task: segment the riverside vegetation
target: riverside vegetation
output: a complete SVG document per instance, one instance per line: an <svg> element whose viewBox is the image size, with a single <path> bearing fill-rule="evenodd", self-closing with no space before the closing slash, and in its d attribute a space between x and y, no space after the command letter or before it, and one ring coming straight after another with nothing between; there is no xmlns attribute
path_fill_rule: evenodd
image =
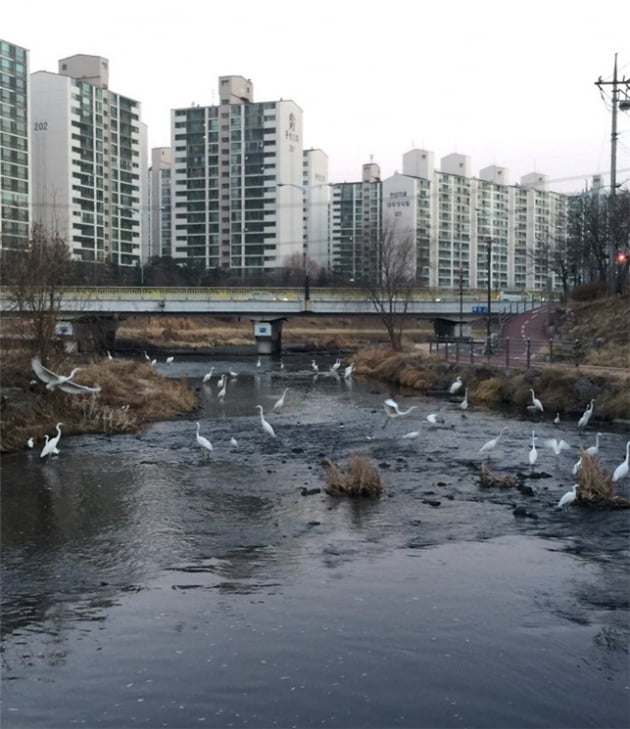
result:
<svg viewBox="0 0 630 729"><path fill-rule="evenodd" d="M450 383L459 374L465 382L471 406L525 413L532 387L545 405L545 417L577 418L591 398L595 398L597 419L627 427L630 419L630 297L619 297L590 301L572 302L554 312L555 340L569 343L579 339L583 347L579 366L548 365L526 370L449 363L418 348L418 342L426 341L432 332L428 321L423 329L408 330L404 351L396 354L386 343L387 336L377 320L342 318L327 322L319 318L296 318L286 323L283 332L283 346L301 343L306 349L332 349L345 352L344 363L355 362L355 376L382 379L407 390L428 395L447 395ZM174 417L193 411L197 399L185 378L177 381L157 374L145 360L94 358L87 362L85 356L61 355L47 365L61 373L81 365L76 382L101 387L99 394L87 396L69 396L61 392L50 393L34 376L30 366L31 352L11 339L12 345L3 344L1 365L2 405L0 428L0 451L23 449L29 437L41 438L58 421L64 422L64 433L137 432L145 421ZM157 318L130 320L119 329L119 338L140 347L195 349L252 344L251 321L226 321L207 319Z"/></svg>

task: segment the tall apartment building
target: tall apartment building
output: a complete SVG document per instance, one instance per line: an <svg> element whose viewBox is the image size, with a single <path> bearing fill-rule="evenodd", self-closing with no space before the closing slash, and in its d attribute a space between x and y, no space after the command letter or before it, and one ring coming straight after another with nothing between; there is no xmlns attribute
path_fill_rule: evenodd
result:
<svg viewBox="0 0 630 729"><path fill-rule="evenodd" d="M219 104L205 107L197 106L172 110L171 122L173 159L172 170L172 199L173 211L171 249L173 258L198 260L207 268L221 268L244 274L258 273L285 265L297 255L303 256L303 208L304 204L302 110L291 100L254 102L253 82L241 76L224 76L219 78Z"/></svg>
<svg viewBox="0 0 630 729"><path fill-rule="evenodd" d="M416 243L416 278L420 285L450 288L486 288L489 274L493 289L545 290L555 286L549 251L566 236L567 196L548 190L547 177L536 172L522 177L519 185L510 185L508 169L496 166L481 169L478 177L472 177L470 157L454 153L441 159L441 170L435 170L432 151L414 149L403 155L403 172L383 181L383 226L401 236L412 236Z"/></svg>
<svg viewBox="0 0 630 729"><path fill-rule="evenodd" d="M363 165L361 182L347 182L334 184L330 218L330 243L329 270L341 280L351 282L373 277L375 273L375 244L381 234L382 188L380 168L377 164L372 162Z"/></svg>
<svg viewBox="0 0 630 729"><path fill-rule="evenodd" d="M31 224L30 189L29 185L30 147L29 84L29 55L28 50L0 39L0 243L0 248L19 248L29 240Z"/></svg>
<svg viewBox="0 0 630 729"><path fill-rule="evenodd" d="M171 148L166 147L151 149L151 166L149 170L149 207L150 231L147 258L167 256L171 256L171 182L172 160Z"/></svg>
<svg viewBox="0 0 630 729"><path fill-rule="evenodd" d="M146 129L140 120L140 102L109 90L109 65L106 58L88 55L76 55L59 60L58 73L39 71L31 74L33 139L33 219L64 238L74 258L89 261L109 260L118 265L131 266L140 263L148 219L143 210L147 207L146 188Z"/></svg>

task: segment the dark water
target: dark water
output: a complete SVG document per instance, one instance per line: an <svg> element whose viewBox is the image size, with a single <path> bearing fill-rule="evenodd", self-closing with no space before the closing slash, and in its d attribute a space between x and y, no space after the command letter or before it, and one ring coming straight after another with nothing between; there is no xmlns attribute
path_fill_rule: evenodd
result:
<svg viewBox="0 0 630 729"><path fill-rule="evenodd" d="M104 727L599 727L612 729L629 725L629 513L555 509L559 497L571 487L578 445L594 443L597 424L581 435L572 422L557 426L531 418L506 420L470 407L464 418L455 403L396 393L401 406L418 405L410 415L384 424L383 400L392 392L383 384L340 381L324 372L313 382L309 356L284 357L284 372L271 359L214 362L218 370L238 370L222 406L216 398L216 375L209 389L198 381L213 362L177 361L163 372L188 376L200 386L201 411L191 418L152 424L139 436L62 436L60 457L42 464L38 451L7 455L2 460L2 726L7 728ZM323 457L344 464L353 451L368 455L379 465L386 492L378 501L355 501L302 492L324 486ZM534 493L478 488L479 446L508 426L490 463L494 470L521 476ZM602 432L599 457L612 469L623 459L627 434ZM557 458L542 442L548 437L563 437L573 448ZM527 458L532 427L538 435L539 458L531 478ZM215 448L207 455L195 442L195 421ZM277 438L264 434L255 405L261 403ZM446 422L434 428L423 417L439 409ZM270 410L288 385L285 409L274 415Z"/></svg>

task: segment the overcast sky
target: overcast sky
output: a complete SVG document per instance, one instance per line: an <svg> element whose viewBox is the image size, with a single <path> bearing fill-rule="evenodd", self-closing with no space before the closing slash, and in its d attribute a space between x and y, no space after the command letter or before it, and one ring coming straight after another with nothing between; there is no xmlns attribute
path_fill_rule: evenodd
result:
<svg viewBox="0 0 630 729"><path fill-rule="evenodd" d="M437 168L441 158L453 152L471 156L473 174L493 163L508 168L512 184L531 171L547 174L557 191L580 191L594 173L609 174L611 125L610 86L603 100L594 82L611 79L616 52L620 77L630 78L630 3L626 0L476 0L373 2L366 0L246 0L235 2L204 0L138 2L113 0L96 5L76 0L9 2L2 12L1 38L30 49L31 70L57 71L59 59L79 53L103 56L110 60L110 89L140 101L151 147L170 145L170 109L217 103L218 76L242 75L253 81L255 101L294 100L304 111L304 147L320 148L328 154L331 182L360 180L362 164L372 160L380 165L383 179L402 169L402 154L415 146L434 152ZM630 112L618 114L617 181L630 180Z"/></svg>

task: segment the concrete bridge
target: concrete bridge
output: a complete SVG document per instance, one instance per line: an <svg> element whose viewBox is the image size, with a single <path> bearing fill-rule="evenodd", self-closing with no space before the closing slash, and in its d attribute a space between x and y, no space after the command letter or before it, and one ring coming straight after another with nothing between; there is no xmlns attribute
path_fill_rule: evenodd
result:
<svg viewBox="0 0 630 729"><path fill-rule="evenodd" d="M239 316L251 319L259 353L265 354L280 350L282 322L295 316L380 316L366 292L355 289L314 288L309 290L293 289L142 287L64 288L58 315L58 333L75 343L81 349L89 349L88 341L100 338L106 348L113 348L116 328L121 320L135 316ZM405 304L402 300L394 302L394 310L406 317L433 320L437 334L452 334L460 323L469 330L470 322L488 316L487 299L468 294L460 296L434 297L420 291ZM539 305L534 299L512 302L490 300L490 313L493 318L515 314ZM0 304L3 314L20 313L3 291L0 295Z"/></svg>

